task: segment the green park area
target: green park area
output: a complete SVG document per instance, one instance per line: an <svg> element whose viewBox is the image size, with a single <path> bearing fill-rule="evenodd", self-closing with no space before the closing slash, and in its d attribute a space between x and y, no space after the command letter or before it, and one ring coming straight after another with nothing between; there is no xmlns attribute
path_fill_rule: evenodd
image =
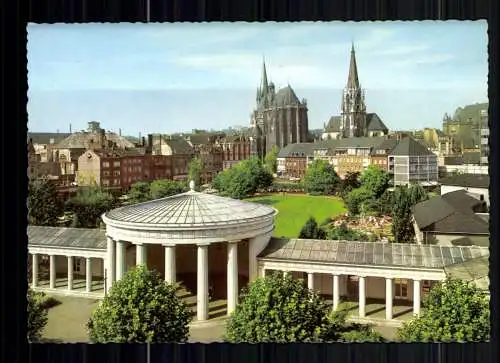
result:
<svg viewBox="0 0 500 363"><path fill-rule="evenodd" d="M274 194L250 198L246 200L271 206L277 209L279 213L276 217L274 236L283 237L297 238L301 229L310 217L314 217L318 223L322 223L326 218L338 216L346 211L343 201L339 198L326 196L315 196L287 194Z"/></svg>

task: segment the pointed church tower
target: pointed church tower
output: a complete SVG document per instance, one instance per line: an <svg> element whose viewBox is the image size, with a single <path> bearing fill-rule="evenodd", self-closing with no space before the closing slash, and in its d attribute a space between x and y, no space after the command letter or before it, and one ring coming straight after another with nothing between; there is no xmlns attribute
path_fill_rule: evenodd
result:
<svg viewBox="0 0 500 363"><path fill-rule="evenodd" d="M366 107L364 97L364 91L360 88L354 44L353 43L351 51L350 64L347 84L343 94L340 130L342 137L360 137L366 135Z"/></svg>
<svg viewBox="0 0 500 363"><path fill-rule="evenodd" d="M269 86L267 75L267 72L265 63L265 59L263 58L262 68L261 83L258 89L257 94L257 101L258 107L261 102L265 103L267 101Z"/></svg>

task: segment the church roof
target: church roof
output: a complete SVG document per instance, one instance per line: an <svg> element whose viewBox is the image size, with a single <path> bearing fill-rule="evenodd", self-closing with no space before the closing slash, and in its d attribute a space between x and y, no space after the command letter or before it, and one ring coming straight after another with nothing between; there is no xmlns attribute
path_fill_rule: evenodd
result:
<svg viewBox="0 0 500 363"><path fill-rule="evenodd" d="M387 132L389 130L380 118L376 113L367 113L366 116L367 130L370 131L383 131Z"/></svg>
<svg viewBox="0 0 500 363"><path fill-rule="evenodd" d="M93 139L97 141L101 135L97 132L85 132L77 132L72 134L61 141L57 144L57 148L62 149L86 149L90 140ZM106 132L105 135L106 139L116 144L120 148L132 148L136 145L126 139L115 133L110 132Z"/></svg>
<svg viewBox="0 0 500 363"><path fill-rule="evenodd" d="M355 53L354 44L352 45L351 54L349 72L347 86L348 89L360 89L358 74L356 58Z"/></svg>
<svg viewBox="0 0 500 363"><path fill-rule="evenodd" d="M290 85L287 85L287 86L283 88L278 91L275 97L275 102L278 106L285 105L296 105L300 104L300 102L297 96L294 91Z"/></svg>
<svg viewBox="0 0 500 363"><path fill-rule="evenodd" d="M325 132L340 132L341 116L331 116L325 128Z"/></svg>
<svg viewBox="0 0 500 363"><path fill-rule="evenodd" d="M168 197L142 203L124 206L110 211L102 215L105 223L109 221L132 225L178 229L187 228L206 227L219 228L223 226L244 224L252 222L264 217L274 216L276 209L261 204L232 199L211 194L202 193L191 190L187 192Z"/></svg>

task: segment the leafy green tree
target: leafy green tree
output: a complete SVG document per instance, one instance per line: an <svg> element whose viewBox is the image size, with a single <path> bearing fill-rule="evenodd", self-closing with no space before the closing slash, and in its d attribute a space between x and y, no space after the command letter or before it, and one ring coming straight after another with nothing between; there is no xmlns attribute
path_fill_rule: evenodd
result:
<svg viewBox="0 0 500 363"><path fill-rule="evenodd" d="M218 174L214 181L214 188L223 194L239 199L247 197L253 194L258 190L267 188L273 184L273 176L266 168L258 158L251 158L240 162L231 168Z"/></svg>
<svg viewBox="0 0 500 363"><path fill-rule="evenodd" d="M387 190L391 178L390 174L378 167L374 165L370 165L367 169L364 170L360 177L361 185L371 192L374 198L378 198Z"/></svg>
<svg viewBox="0 0 500 363"><path fill-rule="evenodd" d="M415 232L413 224L412 213L411 209L416 204L427 199L428 196L420 185L413 185L409 187L401 186L396 188L393 195L392 218L392 223L391 230L396 242L413 242L415 237Z"/></svg>
<svg viewBox="0 0 500 363"><path fill-rule="evenodd" d="M310 217L304 225L301 230L299 234L299 238L306 239L320 239L322 240L326 239L327 235L324 229L321 228L318 224L314 217Z"/></svg>
<svg viewBox="0 0 500 363"><path fill-rule="evenodd" d="M66 204L66 208L73 213L73 227L88 228L95 228L100 226L102 214L118 206L118 202L113 195L99 188L89 187L79 189L76 196L68 200Z"/></svg>
<svg viewBox="0 0 500 363"><path fill-rule="evenodd" d="M32 342L40 340L42 336L43 331L48 321L48 314L47 309L44 305L45 294L40 292L36 292L29 288L27 295L28 305L27 309L28 313L28 340Z"/></svg>
<svg viewBox="0 0 500 363"><path fill-rule="evenodd" d="M347 318L349 310L348 310L346 305L340 304L337 309L328 313L328 318L327 329L325 329L322 340L326 342L383 342L384 340L382 336L374 330L372 326L367 324L348 323Z"/></svg>
<svg viewBox="0 0 500 363"><path fill-rule="evenodd" d="M333 240L361 241L369 241L369 236L363 232L355 230L348 228L345 222L338 227L332 227L328 228L327 233L328 239Z"/></svg>
<svg viewBox="0 0 500 363"><path fill-rule="evenodd" d="M203 160L199 157L194 157L190 162L188 166L188 169L189 181L193 180L195 184L195 187L198 191L201 187L202 183L202 179L201 177L203 172L204 166Z"/></svg>
<svg viewBox="0 0 500 363"><path fill-rule="evenodd" d="M139 266L126 273L123 279L115 282L108 294L103 300L101 305L94 311L87 325L91 341L96 342L114 342L118 343L137 342L186 342L189 335L189 324L192 320L193 314L183 300L176 295L177 284L169 284L155 271L149 271L143 266Z"/></svg>
<svg viewBox="0 0 500 363"><path fill-rule="evenodd" d="M339 189L339 193L340 191L341 195L346 195L352 190L360 187L360 173L358 172L348 172L343 179L340 180Z"/></svg>
<svg viewBox="0 0 500 363"><path fill-rule="evenodd" d="M127 193L129 203L138 203L145 202L152 199L151 197L150 184L149 182L140 181L135 183L131 186L131 187L128 194Z"/></svg>
<svg viewBox="0 0 500 363"><path fill-rule="evenodd" d="M326 330L328 322L326 304L317 294L306 287L303 281L294 279L290 276L282 277L282 275L275 274L265 278L258 278L250 284L240 303L230 317L227 326L226 339L232 343L289 342L299 342L320 341Z"/></svg>
<svg viewBox="0 0 500 363"><path fill-rule="evenodd" d="M279 152L279 148L275 145L274 145L269 153L266 154L264 160L264 164L268 170L272 173L276 173L277 171L277 157Z"/></svg>
<svg viewBox="0 0 500 363"><path fill-rule="evenodd" d="M152 182L150 186L151 199L158 199L163 198L184 192L186 189L185 184L180 182L167 179L159 179Z"/></svg>
<svg viewBox="0 0 500 363"><path fill-rule="evenodd" d="M338 188L340 181L339 177L332 166L326 161L318 159L313 161L307 170L304 179L304 187L307 192L313 194L320 194L324 195L333 194Z"/></svg>
<svg viewBox="0 0 500 363"><path fill-rule="evenodd" d="M363 211L367 209L362 207L365 206L373 199L373 193L365 187L362 186L358 188L351 190L348 194L346 198L346 206L348 210L351 215L358 215Z"/></svg>
<svg viewBox="0 0 500 363"><path fill-rule="evenodd" d="M404 323L403 327L399 329L398 335L401 340L409 342L472 342L489 341L490 331L490 316L489 299L485 292L479 290L475 284L459 280L448 280L443 283L439 283L433 286L428 296L424 297L423 305L424 309L421 316Z"/></svg>
<svg viewBox="0 0 500 363"><path fill-rule="evenodd" d="M44 226L56 226L58 218L62 213L63 209L58 197L56 188L54 184L47 180L36 180L34 181L30 181L28 187L28 198L27 202L28 206L28 218L29 224Z"/></svg>

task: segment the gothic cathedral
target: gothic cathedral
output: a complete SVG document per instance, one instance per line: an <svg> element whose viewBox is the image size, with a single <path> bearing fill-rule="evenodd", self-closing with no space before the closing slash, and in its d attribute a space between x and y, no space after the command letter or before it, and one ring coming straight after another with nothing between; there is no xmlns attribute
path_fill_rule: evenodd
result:
<svg viewBox="0 0 500 363"><path fill-rule="evenodd" d="M251 117L252 135L252 154L262 159L275 146L280 149L289 144L307 142L309 133L308 127L307 102L305 99L299 100L291 86L288 85L276 92L273 82L268 82L265 62L263 62L261 84L257 91L256 102L256 108L253 112Z"/></svg>

